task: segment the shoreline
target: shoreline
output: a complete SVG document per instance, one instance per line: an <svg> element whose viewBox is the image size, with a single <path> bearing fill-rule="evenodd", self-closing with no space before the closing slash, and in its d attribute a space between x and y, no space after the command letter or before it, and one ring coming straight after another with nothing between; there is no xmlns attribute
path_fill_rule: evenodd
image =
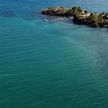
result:
<svg viewBox="0 0 108 108"><path fill-rule="evenodd" d="M108 28L108 13L103 12L101 13L97 13L86 10L81 8L82 7L78 7L66 8L61 6L59 7L52 7L44 9L41 11L42 14L50 16L55 16L66 17L73 21L74 24L85 25L92 27L95 27Z"/></svg>

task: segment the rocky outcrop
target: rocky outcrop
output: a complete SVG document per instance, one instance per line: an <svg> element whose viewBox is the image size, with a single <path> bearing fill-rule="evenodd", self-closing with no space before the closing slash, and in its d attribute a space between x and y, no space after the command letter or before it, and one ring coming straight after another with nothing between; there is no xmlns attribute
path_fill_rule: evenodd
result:
<svg viewBox="0 0 108 108"><path fill-rule="evenodd" d="M49 15L63 16L72 16L73 14L72 9L67 9L63 7L56 7L54 8L50 8L42 10L42 14Z"/></svg>
<svg viewBox="0 0 108 108"><path fill-rule="evenodd" d="M66 17L70 16L74 16L76 14L86 14L87 12L87 11L82 9L79 7L65 8L61 6L62 7L55 7L44 9L40 12L42 12L42 14L48 15L52 15L56 16L54 15L59 16L66 16Z"/></svg>
<svg viewBox="0 0 108 108"><path fill-rule="evenodd" d="M95 13L88 12L87 10L82 9L79 7L66 8L62 7L56 7L52 8L49 8L42 10L42 14L49 15L57 16L68 17L73 17L73 23L83 25L87 25L93 27L108 27L108 13L105 13L103 12L99 14Z"/></svg>

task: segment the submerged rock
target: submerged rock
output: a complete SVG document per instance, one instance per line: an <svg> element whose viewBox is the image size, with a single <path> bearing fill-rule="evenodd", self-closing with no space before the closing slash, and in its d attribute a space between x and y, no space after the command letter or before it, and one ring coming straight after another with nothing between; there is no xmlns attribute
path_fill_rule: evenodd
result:
<svg viewBox="0 0 108 108"><path fill-rule="evenodd" d="M0 12L0 16L7 17L16 17L15 13L11 10L4 10Z"/></svg>

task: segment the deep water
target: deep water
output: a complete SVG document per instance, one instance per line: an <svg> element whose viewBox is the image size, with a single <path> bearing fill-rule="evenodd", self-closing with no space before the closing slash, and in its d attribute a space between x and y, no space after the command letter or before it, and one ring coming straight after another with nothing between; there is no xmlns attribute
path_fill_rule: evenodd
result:
<svg viewBox="0 0 108 108"><path fill-rule="evenodd" d="M108 0L0 0L0 108L108 108L108 29L90 28L85 26L72 24L72 22L67 20L66 18L62 19L59 16L58 18L45 16L40 13L41 9L46 7L55 6L63 6L70 7L79 5L83 8L93 11L100 12L104 11L108 11ZM48 19L49 21L45 23L44 19Z"/></svg>

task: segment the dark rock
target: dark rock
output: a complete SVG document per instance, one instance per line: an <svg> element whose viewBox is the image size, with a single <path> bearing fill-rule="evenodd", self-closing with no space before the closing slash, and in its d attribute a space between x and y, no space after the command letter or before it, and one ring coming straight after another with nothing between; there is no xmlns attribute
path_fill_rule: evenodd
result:
<svg viewBox="0 0 108 108"><path fill-rule="evenodd" d="M63 7L57 7L53 8L50 8L42 10L42 14L49 15L62 16L68 16L66 17L71 16L73 15L72 9L67 9Z"/></svg>
<svg viewBox="0 0 108 108"><path fill-rule="evenodd" d="M0 16L7 17L16 17L15 13L11 10L4 10L0 12Z"/></svg>
<svg viewBox="0 0 108 108"><path fill-rule="evenodd" d="M87 25L91 27L107 27L108 29L108 13L101 12L103 13L98 14L94 12L94 13L89 12L86 10L82 9L79 7L66 8L62 7L53 7L55 8L50 8L42 10L42 14L49 15L58 16L65 17L63 16L68 17L74 17L72 18L73 22L73 23L83 25Z"/></svg>

